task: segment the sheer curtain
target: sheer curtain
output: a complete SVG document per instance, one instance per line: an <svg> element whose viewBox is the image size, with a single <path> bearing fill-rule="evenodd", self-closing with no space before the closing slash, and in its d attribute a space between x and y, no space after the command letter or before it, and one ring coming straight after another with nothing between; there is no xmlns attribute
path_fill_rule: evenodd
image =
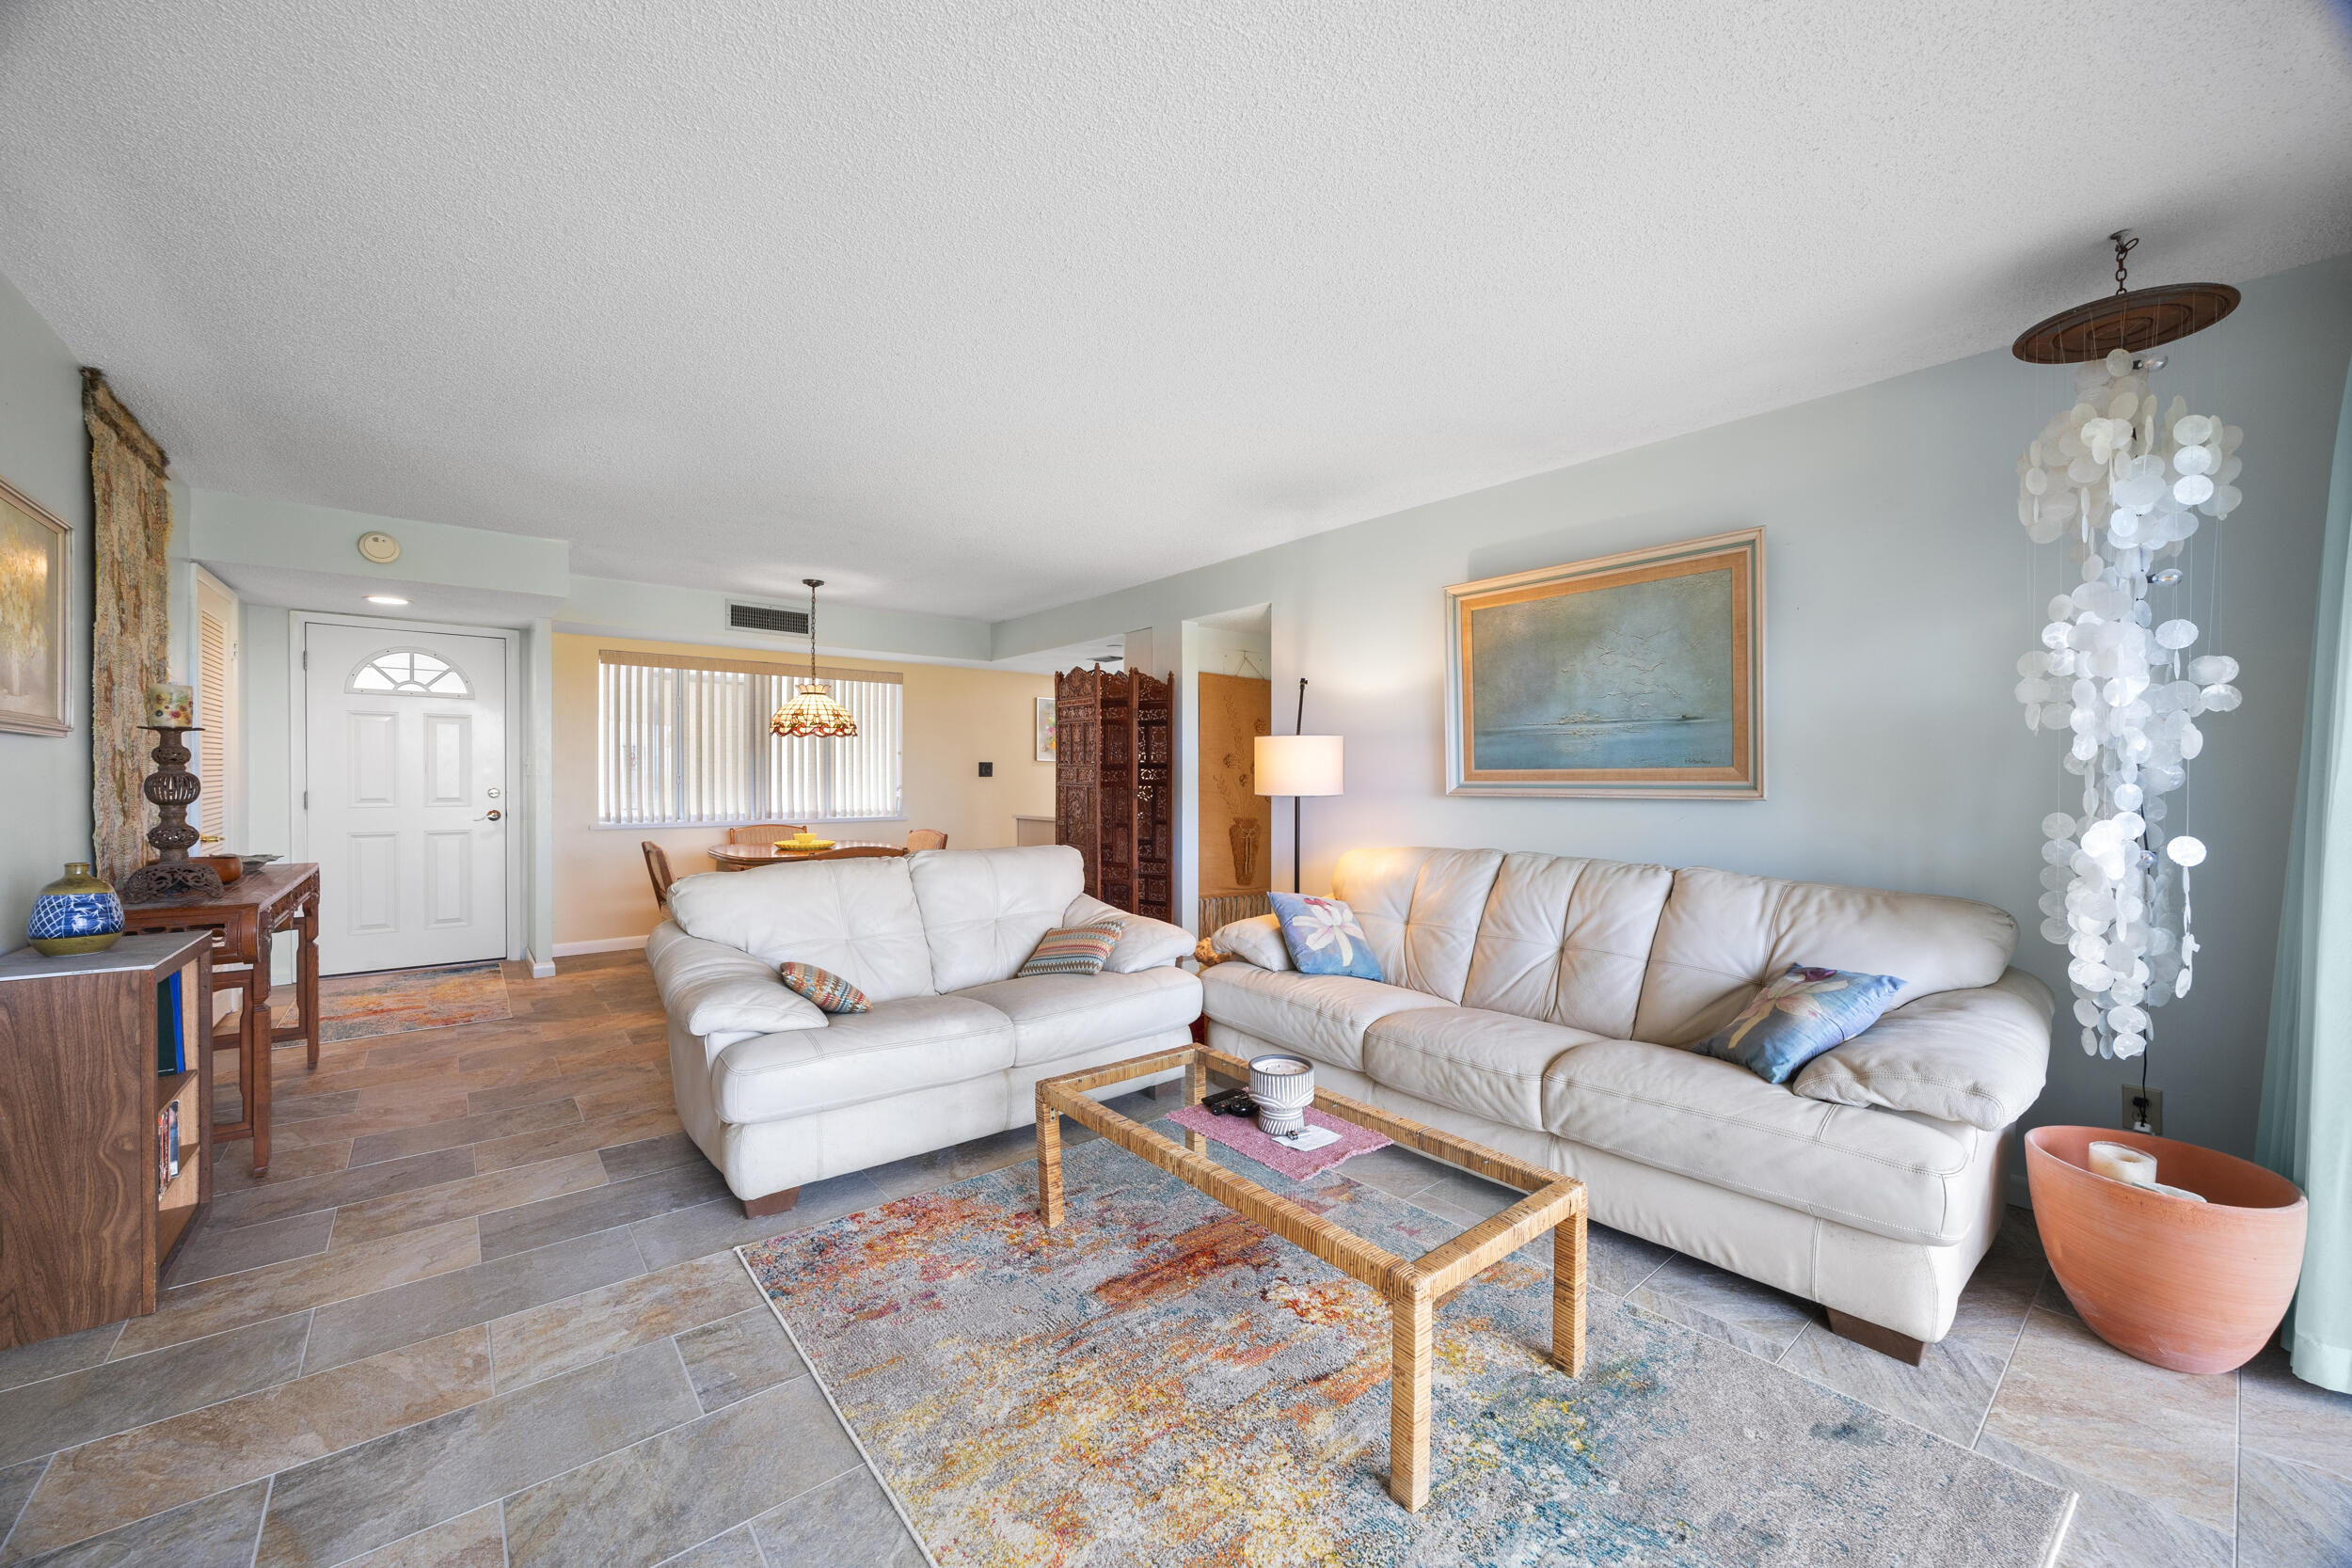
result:
<svg viewBox="0 0 2352 1568"><path fill-rule="evenodd" d="M2285 895L2256 1153L2260 1162L2299 1184L2310 1200L2309 1235L2298 1293L2287 1320L2285 1340L2296 1375L2323 1387L2352 1393L2352 374L2348 374L2329 491L2304 745Z"/></svg>

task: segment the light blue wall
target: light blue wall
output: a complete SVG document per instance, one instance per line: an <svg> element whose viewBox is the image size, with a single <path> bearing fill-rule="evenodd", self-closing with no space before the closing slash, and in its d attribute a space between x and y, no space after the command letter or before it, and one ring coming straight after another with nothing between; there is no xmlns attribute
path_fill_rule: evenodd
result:
<svg viewBox="0 0 2352 1568"><path fill-rule="evenodd" d="M315 506L192 488L183 510L191 557L232 570L238 564L329 575L391 587L430 584L537 595L558 603L569 590L569 546L567 542ZM402 555L392 565L378 565L358 555L355 543L365 532L391 531L402 544Z"/></svg>
<svg viewBox="0 0 2352 1568"><path fill-rule="evenodd" d="M0 812L8 825L0 833L0 951L18 946L34 894L70 860L90 858L89 638L93 562L87 437L82 423L79 362L8 281L0 277L0 475L72 529L72 616L70 715L75 730L64 737L0 734Z"/></svg>
<svg viewBox="0 0 2352 1568"><path fill-rule="evenodd" d="M1306 803L1307 885L1325 885L1335 856L1351 845L1402 843L1519 847L1976 896L2009 908L2026 931L2017 960L2063 991L2063 953L2038 939L2039 819L2067 802L2054 738L2028 735L2010 693L2017 654L2035 646L2046 599L2074 579L2058 546L2033 548L2014 519L2014 456L2049 416L2073 403L2070 370L2029 368L1998 352L1358 525L996 627L998 657L1272 600L1279 729L1298 674L1311 677L1308 728L1347 737L1347 795ZM2159 1013L2150 1082L2167 1090L2168 1133L2244 1153L2250 1148L2311 639L2314 571L2336 410L2352 345L2352 257L2247 284L2243 308L2224 325L2170 347L2159 387L2246 427L2245 507L2195 539L2185 611L2244 667L2245 707L2211 721L2187 796L2187 825L2213 848L2194 885L2201 962L2192 998ZM1768 800L1760 802L1533 801L1448 797L1443 793L1441 590L1448 584L1758 524L1768 529ZM2114 1125L2125 1067L2083 1057L2068 1026L2036 1119ZM1278 810L1274 864L1288 875L1290 812Z"/></svg>

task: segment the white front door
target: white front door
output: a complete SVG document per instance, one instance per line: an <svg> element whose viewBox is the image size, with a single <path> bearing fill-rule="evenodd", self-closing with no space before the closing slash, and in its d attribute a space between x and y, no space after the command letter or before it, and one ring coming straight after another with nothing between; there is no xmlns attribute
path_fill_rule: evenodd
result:
<svg viewBox="0 0 2352 1568"><path fill-rule="evenodd" d="M320 958L325 974L346 974L505 957L507 793L503 729L506 643L496 637L305 622L308 851L321 866Z"/></svg>

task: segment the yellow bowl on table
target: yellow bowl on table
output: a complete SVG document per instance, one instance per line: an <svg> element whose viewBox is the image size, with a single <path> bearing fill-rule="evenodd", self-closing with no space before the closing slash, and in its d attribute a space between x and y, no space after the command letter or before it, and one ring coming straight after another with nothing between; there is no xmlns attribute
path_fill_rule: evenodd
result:
<svg viewBox="0 0 2352 1568"><path fill-rule="evenodd" d="M836 841L803 833L789 838L773 841L773 847L785 851L813 851L834 847Z"/></svg>

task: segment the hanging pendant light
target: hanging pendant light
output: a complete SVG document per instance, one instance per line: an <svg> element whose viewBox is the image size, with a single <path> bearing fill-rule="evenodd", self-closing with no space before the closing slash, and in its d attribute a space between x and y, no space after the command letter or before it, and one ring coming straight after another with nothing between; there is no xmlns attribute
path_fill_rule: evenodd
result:
<svg viewBox="0 0 2352 1568"><path fill-rule="evenodd" d="M771 715L771 732L779 737L846 738L857 736L858 727L855 718L834 699L827 686L817 675L816 594L823 579L803 579L810 591L809 632L810 641L810 673L791 701Z"/></svg>

